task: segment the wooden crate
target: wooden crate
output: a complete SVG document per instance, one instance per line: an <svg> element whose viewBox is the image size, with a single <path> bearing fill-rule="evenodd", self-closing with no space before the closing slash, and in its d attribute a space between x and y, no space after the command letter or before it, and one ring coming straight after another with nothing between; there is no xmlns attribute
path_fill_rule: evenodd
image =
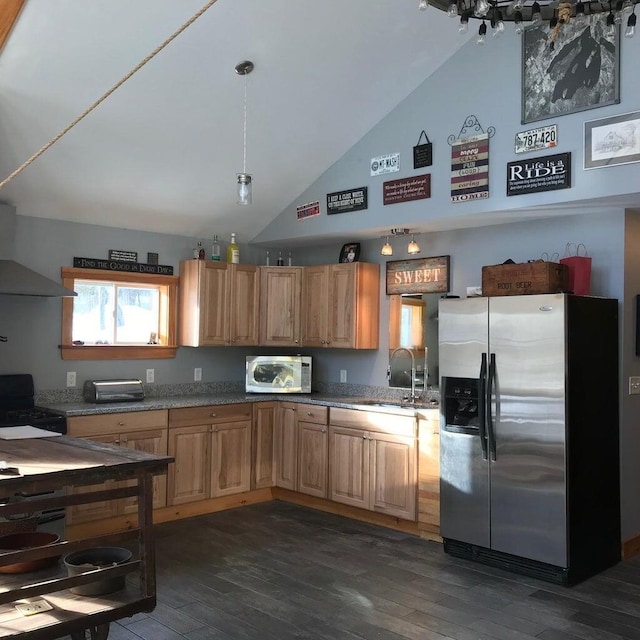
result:
<svg viewBox="0 0 640 640"><path fill-rule="evenodd" d="M482 267L482 296L498 296L532 294L555 293L567 291L568 269L566 265L552 262L546 262L542 260L528 263L491 265Z"/></svg>

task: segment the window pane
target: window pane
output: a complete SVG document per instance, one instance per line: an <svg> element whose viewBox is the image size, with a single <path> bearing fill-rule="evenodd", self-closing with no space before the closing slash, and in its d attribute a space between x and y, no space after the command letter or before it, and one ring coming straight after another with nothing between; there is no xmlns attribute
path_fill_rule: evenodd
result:
<svg viewBox="0 0 640 640"><path fill-rule="evenodd" d="M153 332L158 336L159 324L159 292L157 288L132 287L128 286L118 286L117 291L116 332L116 342L120 344L127 343L148 343Z"/></svg>
<svg viewBox="0 0 640 640"><path fill-rule="evenodd" d="M105 343L109 344L113 342L114 328L113 312L114 300L114 285L96 282L88 282L82 283L76 282L75 289L78 295L73 302L73 317L72 340L79 340L87 344Z"/></svg>

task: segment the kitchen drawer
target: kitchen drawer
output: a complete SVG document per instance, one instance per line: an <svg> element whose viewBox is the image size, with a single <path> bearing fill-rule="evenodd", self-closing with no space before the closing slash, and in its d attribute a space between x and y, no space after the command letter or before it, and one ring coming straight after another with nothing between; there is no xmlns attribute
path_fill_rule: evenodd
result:
<svg viewBox="0 0 640 640"><path fill-rule="evenodd" d="M319 405L300 403L296 403L297 419L301 421L326 425L328 418L328 407Z"/></svg>
<svg viewBox="0 0 640 640"><path fill-rule="evenodd" d="M87 437L98 436L102 434L119 434L150 429L166 428L168 423L168 410L156 410L114 413L86 416L69 417L67 421L69 435L76 437Z"/></svg>
<svg viewBox="0 0 640 640"><path fill-rule="evenodd" d="M368 410L345 409L332 407L330 410L330 424L334 425L367 430L401 436L415 438L417 426L415 417L392 414L385 412L379 412Z"/></svg>
<svg viewBox="0 0 640 640"><path fill-rule="evenodd" d="M224 422L231 422L252 419L252 405L248 403L236 404L214 405L174 409L169 410L169 426L173 427L212 424Z"/></svg>

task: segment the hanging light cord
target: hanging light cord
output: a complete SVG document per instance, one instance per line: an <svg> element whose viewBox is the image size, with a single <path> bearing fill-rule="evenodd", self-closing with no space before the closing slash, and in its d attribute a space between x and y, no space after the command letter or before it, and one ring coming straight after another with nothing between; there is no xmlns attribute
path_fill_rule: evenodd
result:
<svg viewBox="0 0 640 640"><path fill-rule="evenodd" d="M207 11L218 0L209 0L203 7L180 27L120 80L76 118L14 171L0 183L0 190L2 188L31 164L44 153L75 126L95 109L145 65ZM245 87L245 115L246 113L246 85ZM245 141L246 139L246 114L245 116Z"/></svg>
<svg viewBox="0 0 640 640"><path fill-rule="evenodd" d="M247 124L247 72L244 75L244 114L243 137L243 174L246 174L246 158Z"/></svg>

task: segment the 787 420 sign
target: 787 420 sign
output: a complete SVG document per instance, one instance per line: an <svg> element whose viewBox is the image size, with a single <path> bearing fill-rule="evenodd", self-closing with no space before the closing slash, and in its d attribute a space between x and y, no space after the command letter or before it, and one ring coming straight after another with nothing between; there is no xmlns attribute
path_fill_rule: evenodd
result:
<svg viewBox="0 0 640 640"><path fill-rule="evenodd" d="M557 146L557 125L551 125L516 133L515 140L515 153L521 153L548 148L552 148Z"/></svg>

